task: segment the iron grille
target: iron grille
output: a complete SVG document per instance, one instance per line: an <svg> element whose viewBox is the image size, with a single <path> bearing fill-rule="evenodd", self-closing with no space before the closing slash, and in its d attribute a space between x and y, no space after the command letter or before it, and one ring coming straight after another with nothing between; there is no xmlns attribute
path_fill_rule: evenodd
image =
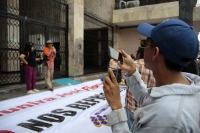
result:
<svg viewBox="0 0 200 133"><path fill-rule="evenodd" d="M30 42L34 43L34 47L36 51L37 57L42 57L42 53L43 49L45 46L45 26L35 24L27 22L25 24L25 42ZM36 70L37 80L39 80L44 79L42 65L38 65L36 66Z"/></svg>
<svg viewBox="0 0 200 133"><path fill-rule="evenodd" d="M12 14L19 15L24 17L33 19L44 22L49 23L56 26L61 27L66 27L66 11L67 9L66 4L67 4L66 0L11 0L9 1L5 0L1 0L0 2L0 6L1 10Z"/></svg>
<svg viewBox="0 0 200 133"><path fill-rule="evenodd" d="M56 67L55 77L68 76L68 68L67 64L68 60L66 52L68 46L67 41L67 32L68 28L67 24L68 12L67 0L0 0L0 35L0 86L3 85L19 83L24 83L25 79L23 68L20 65L19 55L23 50L26 42L31 42L35 44L35 48L38 56L42 56L42 51L45 45L46 40L50 39L56 43L53 45L60 44L56 48L57 52ZM37 66L37 80L44 80L42 69L42 65Z"/></svg>
<svg viewBox="0 0 200 133"><path fill-rule="evenodd" d="M64 75L66 72L65 67L66 69L66 62L65 64L66 59L65 48L66 47L65 44L65 35L66 37L65 31L57 29L50 28L49 31L49 38L55 43L53 44L56 49L57 53L56 51L56 57L54 63L54 77L57 77L64 76Z"/></svg>
<svg viewBox="0 0 200 133"><path fill-rule="evenodd" d="M7 84L20 81L20 64L19 60L20 50L19 52L20 44L20 38L19 34L20 30L20 21L15 19L9 18L4 17L0 16L0 33L1 31L0 38L0 79L0 84Z"/></svg>
<svg viewBox="0 0 200 133"><path fill-rule="evenodd" d="M113 46L113 25L110 23L97 16L97 15L92 13L85 9L84 16L84 73L86 74L90 73L94 73L103 71L107 71L107 68L109 60L108 53L108 45Z"/></svg>

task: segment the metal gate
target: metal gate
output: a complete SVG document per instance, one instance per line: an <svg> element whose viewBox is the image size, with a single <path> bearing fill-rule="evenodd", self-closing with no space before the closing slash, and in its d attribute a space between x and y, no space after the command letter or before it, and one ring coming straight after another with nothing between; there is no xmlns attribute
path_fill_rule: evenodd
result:
<svg viewBox="0 0 200 133"><path fill-rule="evenodd" d="M108 45L113 46L113 26L111 23L107 22L101 18L100 19L97 15L90 12L85 9L84 14L84 74L94 73L99 72L103 72L107 71L108 63L109 65L108 49Z"/></svg>
<svg viewBox="0 0 200 133"><path fill-rule="evenodd" d="M19 57L20 53L24 50L25 43L30 42L34 43L37 55L40 56L42 55L42 51L45 46L46 40L51 39L54 43L57 52L55 60L55 68L54 77L59 78L64 76L68 76L68 64L67 66L68 59L67 55L68 47L67 35L68 31L68 6L65 0L12 0L14 1L6 0L1 0L0 3L0 50L0 86L5 85L25 82L23 69L20 65ZM44 79L42 69L42 65L37 65L37 80L41 80Z"/></svg>

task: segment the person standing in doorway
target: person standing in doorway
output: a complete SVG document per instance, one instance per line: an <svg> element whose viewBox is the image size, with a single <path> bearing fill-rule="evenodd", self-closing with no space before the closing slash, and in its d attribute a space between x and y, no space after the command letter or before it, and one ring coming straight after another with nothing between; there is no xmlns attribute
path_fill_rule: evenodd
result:
<svg viewBox="0 0 200 133"><path fill-rule="evenodd" d="M36 89L36 61L39 61L43 59L41 58L36 58L36 53L34 49L33 43L27 43L25 46L24 52L20 55L20 58L23 63L23 67L26 75L26 83L27 93L30 94L35 94L33 93L38 92L40 91Z"/></svg>
<svg viewBox="0 0 200 133"><path fill-rule="evenodd" d="M46 43L46 45L44 49L43 50L43 55L44 59L47 58L48 58L48 60L44 62L43 67L44 76L45 80L45 88L50 89L48 90L53 91L53 87L52 83L53 79L54 67L54 60L56 56L56 50L54 46L53 47L53 42L50 40L49 39Z"/></svg>

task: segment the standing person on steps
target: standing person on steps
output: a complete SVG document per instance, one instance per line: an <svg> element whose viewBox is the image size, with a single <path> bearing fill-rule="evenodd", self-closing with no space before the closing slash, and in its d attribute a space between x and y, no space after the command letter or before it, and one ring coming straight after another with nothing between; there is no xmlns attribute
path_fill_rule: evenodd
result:
<svg viewBox="0 0 200 133"><path fill-rule="evenodd" d="M48 57L49 60L45 62L44 61L43 68L44 75L45 81L45 88L50 89L48 90L53 91L53 87L52 83L53 79L54 67L54 60L56 56L56 50L54 46L53 47L53 42L50 40L49 39L46 43L46 45L44 49L43 50L43 55L45 59L45 56Z"/></svg>
<svg viewBox="0 0 200 133"><path fill-rule="evenodd" d="M40 91L36 89L36 61L39 61L43 59L41 58L36 58L36 53L34 49L33 43L27 43L25 46L25 50L23 52L20 56L21 61L23 62L23 66L26 76L26 83L27 93L30 94L35 94L33 93L38 92Z"/></svg>

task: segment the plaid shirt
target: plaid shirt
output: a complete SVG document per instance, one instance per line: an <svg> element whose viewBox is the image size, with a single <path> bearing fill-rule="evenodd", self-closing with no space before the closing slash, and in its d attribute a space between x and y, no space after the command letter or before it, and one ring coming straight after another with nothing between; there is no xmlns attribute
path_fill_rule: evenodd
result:
<svg viewBox="0 0 200 133"><path fill-rule="evenodd" d="M144 59L140 59L135 61L136 67L141 75L141 78L147 86L148 88L151 87L155 86L155 78L154 80L153 74L151 70L145 68L144 65ZM138 107L138 105L135 99L132 95L131 91L130 91L129 87L127 87L126 94L125 103L127 108L132 112L134 112Z"/></svg>

